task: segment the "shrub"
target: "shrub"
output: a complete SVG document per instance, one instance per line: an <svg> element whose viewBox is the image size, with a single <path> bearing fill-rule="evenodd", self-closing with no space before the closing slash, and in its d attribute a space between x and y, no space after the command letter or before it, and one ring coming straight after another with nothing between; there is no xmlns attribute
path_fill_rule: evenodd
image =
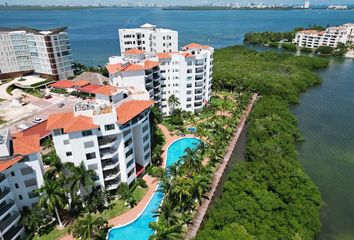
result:
<svg viewBox="0 0 354 240"><path fill-rule="evenodd" d="M300 49L301 52L308 53L312 53L313 51L313 49L304 47Z"/></svg>
<svg viewBox="0 0 354 240"><path fill-rule="evenodd" d="M330 55L328 54L331 54L334 50L335 49L329 46L322 46L318 47L315 51L317 53Z"/></svg>
<svg viewBox="0 0 354 240"><path fill-rule="evenodd" d="M282 49L283 48L289 51L296 51L297 49L295 45L291 43L282 43L281 47L282 45Z"/></svg>

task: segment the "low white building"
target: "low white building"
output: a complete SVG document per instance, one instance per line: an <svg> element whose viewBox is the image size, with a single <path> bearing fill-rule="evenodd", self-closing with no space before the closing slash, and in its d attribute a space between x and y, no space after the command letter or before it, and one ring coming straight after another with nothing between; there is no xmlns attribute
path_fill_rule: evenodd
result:
<svg viewBox="0 0 354 240"><path fill-rule="evenodd" d="M44 170L40 152L39 135L24 136L19 134L12 138L8 129L2 129L0 132L0 233L1 239L22 239L26 233L20 222L21 215L20 212L25 208L31 208L38 202L38 194L34 191L39 188L44 182L43 178Z"/></svg>
<svg viewBox="0 0 354 240"><path fill-rule="evenodd" d="M57 80L66 79L71 76L73 76L73 70L72 66L73 62L70 45L69 36L64 26L63 28L59 28L46 30L39 30L28 28L0 28L0 78L6 78L20 76L21 74L33 71L48 79Z"/></svg>
<svg viewBox="0 0 354 240"><path fill-rule="evenodd" d="M62 162L71 162L78 166L83 162L86 168L94 170L96 174L96 185L109 190L116 190L121 182L125 182L131 184L144 170L151 163L151 147L150 124L149 117L150 107L155 103L149 99L149 94L145 91L140 91L133 88L119 88L109 85L105 85L95 90L96 99L84 101L76 104L73 112L61 113L50 115L46 127L52 131L53 140L56 152Z"/></svg>
<svg viewBox="0 0 354 240"><path fill-rule="evenodd" d="M337 47L339 43L350 44L354 42L354 24L350 23L335 27L328 27L325 31L309 30L304 30L297 32L293 41L296 45L300 47L313 48L317 48L321 46L329 46L335 48Z"/></svg>
<svg viewBox="0 0 354 240"><path fill-rule="evenodd" d="M178 32L169 29L157 28L157 26L146 23L139 28L127 29L119 29L120 48L122 53L128 50L137 49L155 53L160 52L174 52L178 50Z"/></svg>
<svg viewBox="0 0 354 240"><path fill-rule="evenodd" d="M125 86L133 86L138 89L146 89L150 94L150 99L154 100L161 109L164 115L170 115L172 110L171 107L179 108L186 111L195 112L201 111L203 107L207 105L211 97L211 93L213 58L214 49L211 47L194 43L186 45L181 51L175 52L155 53L148 53L142 50L133 49L123 52L122 56L109 57L109 64L106 66L110 75L110 84L114 86L124 87ZM168 99L173 95L178 99L180 104L177 106L169 106Z"/></svg>

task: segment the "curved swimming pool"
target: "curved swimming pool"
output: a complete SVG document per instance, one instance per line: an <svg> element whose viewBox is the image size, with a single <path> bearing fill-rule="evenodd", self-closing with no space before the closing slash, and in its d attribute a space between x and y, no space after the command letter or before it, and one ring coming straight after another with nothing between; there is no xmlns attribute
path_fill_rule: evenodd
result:
<svg viewBox="0 0 354 240"><path fill-rule="evenodd" d="M159 192L155 192L149 203L141 215L134 221L126 225L121 227L117 227L113 228L109 231L108 240L128 240L132 239L137 240L148 240L149 236L154 232L149 228L149 223L157 220L153 215L153 211L160 205L163 198L163 193ZM167 151L167 157L166 166L168 167L172 165L178 161L180 157L184 155L185 149L190 148L195 148L200 142L200 140L195 138L182 138L172 143L169 147Z"/></svg>

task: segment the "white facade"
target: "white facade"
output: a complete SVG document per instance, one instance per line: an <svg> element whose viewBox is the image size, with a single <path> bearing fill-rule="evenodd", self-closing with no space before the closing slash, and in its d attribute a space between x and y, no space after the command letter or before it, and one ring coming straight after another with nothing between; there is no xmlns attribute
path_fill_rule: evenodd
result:
<svg viewBox="0 0 354 240"><path fill-rule="evenodd" d="M201 111L203 107L207 105L211 97L212 70L213 64L213 56L214 48L207 46L193 43L184 47L183 51L170 53L161 53L155 54L149 53L136 55L127 57L124 55L120 57L111 57L107 66L110 76L110 84L114 86L124 87L125 86L133 86L138 89L146 89L150 94L150 99L154 100L161 109L164 115L169 115L172 111L171 107L179 108L186 111L195 112ZM180 104L177 106L169 106L168 99L173 95L179 99Z"/></svg>
<svg viewBox="0 0 354 240"><path fill-rule="evenodd" d="M0 233L1 239L20 239L24 237L25 233L24 227L21 225L20 220L21 217L20 212L25 208L31 208L38 202L38 194L34 192L34 191L44 184L43 176L44 172L43 164L39 150L39 137L27 137L19 136L14 139L13 140L8 129L2 129L0 133L0 171ZM38 140L38 142L34 143L32 142Z"/></svg>
<svg viewBox="0 0 354 240"><path fill-rule="evenodd" d="M173 52L178 51L178 32L168 29L157 28L155 25L145 24L139 27L141 28L129 29L119 29L120 48L122 54L126 51L132 49L138 49L153 53L162 52Z"/></svg>
<svg viewBox="0 0 354 240"><path fill-rule="evenodd" d="M329 27L324 31L308 30L304 30L297 32L293 41L297 46L302 47L313 48L317 48L320 46L329 46L335 48L340 44L338 43L349 44L354 42L354 24L349 23L336 27Z"/></svg>
<svg viewBox="0 0 354 240"><path fill-rule="evenodd" d="M68 33L66 32L66 28L55 29L46 31L35 30L26 28L21 30L17 29L0 29L0 73L9 73L27 71L33 71L44 75L55 80L67 79L68 77L73 76L73 71L72 66L73 62Z"/></svg>
<svg viewBox="0 0 354 240"><path fill-rule="evenodd" d="M125 182L131 184L136 178L151 162L151 155L149 109L153 102L148 100L136 100L134 96L127 94L127 92L117 90L117 91L108 96L104 94L96 94L96 100L93 102L86 101L76 104L70 120L66 121L68 125L54 125L50 123L53 116L49 116L48 126L52 131L53 141L57 154L62 162L71 162L78 166L83 162L86 168L96 171L96 185L109 190L116 190L121 182ZM89 126L83 129L81 127L90 122ZM73 126L68 127L72 121ZM68 130L73 127L76 129ZM140 99L139 93L137 99Z"/></svg>

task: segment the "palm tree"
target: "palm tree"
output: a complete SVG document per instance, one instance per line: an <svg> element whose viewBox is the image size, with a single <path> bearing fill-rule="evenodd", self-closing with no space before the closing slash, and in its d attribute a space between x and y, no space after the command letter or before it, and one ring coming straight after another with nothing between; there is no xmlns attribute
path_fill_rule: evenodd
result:
<svg viewBox="0 0 354 240"><path fill-rule="evenodd" d="M61 162L59 158L54 151L48 155L47 156L48 159L47 160L49 159L50 163L50 169L45 173L45 177L54 181L55 180L59 181L63 179L63 171L65 167L65 165Z"/></svg>
<svg viewBox="0 0 354 240"><path fill-rule="evenodd" d="M171 95L168 99L168 103L170 107L172 110L172 112L176 109L174 108L180 104L180 103L178 98L173 94L174 95Z"/></svg>
<svg viewBox="0 0 354 240"><path fill-rule="evenodd" d="M69 231L75 238L89 240L98 239L96 238L102 234L100 233L102 229L107 229L107 221L100 217L96 218L93 215L89 214L85 214L82 218L78 219L69 229Z"/></svg>
<svg viewBox="0 0 354 240"><path fill-rule="evenodd" d="M42 145L44 149L45 150L49 150L51 153L54 149L54 146L52 140L50 138L46 138L43 143Z"/></svg>
<svg viewBox="0 0 354 240"><path fill-rule="evenodd" d="M48 209L51 212L55 211L56 216L60 227L63 227L61 220L59 215L58 208L62 208L64 207L66 203L66 199L65 194L63 189L59 184L58 182L46 180L41 188L37 189L36 192L40 193L40 196L38 202L38 206Z"/></svg>
<svg viewBox="0 0 354 240"><path fill-rule="evenodd" d="M182 156L180 160L180 161L182 165L182 169L190 176L200 172L203 166L202 163L202 157L200 153L197 148L194 149L188 148L185 151L185 155Z"/></svg>
<svg viewBox="0 0 354 240"><path fill-rule="evenodd" d="M180 210L190 209L191 207L191 202L190 202L192 195L192 179L190 178L185 177L181 176L182 177L177 177L173 179L172 180L172 186L173 186L171 191L172 197L175 201L174 204L179 207Z"/></svg>
<svg viewBox="0 0 354 240"><path fill-rule="evenodd" d="M77 167L73 165L68 165L68 170L70 171L70 175L68 179L69 186L70 190L72 193L76 193L80 190L80 194L82 203L84 203L84 193L88 194L90 189L94 187L95 183L93 179L96 175L93 169L86 169L83 162L81 162L80 166Z"/></svg>
<svg viewBox="0 0 354 240"><path fill-rule="evenodd" d="M174 208L173 207L171 202L167 200L168 201L164 201L161 207L157 209L153 212L155 214L152 216L162 218L170 225L173 225L177 223L179 219L177 214Z"/></svg>
<svg viewBox="0 0 354 240"><path fill-rule="evenodd" d="M149 225L150 228L154 230L154 234L149 237L149 240L178 240L182 238L182 226L179 224L169 225L165 222L161 220L157 221L159 222L151 222Z"/></svg>
<svg viewBox="0 0 354 240"><path fill-rule="evenodd" d="M198 175L193 177L192 182L193 180L193 187L192 185L193 191L193 198L198 200L199 204L200 204L204 193L210 190L210 179L207 175L202 173L203 174L198 174Z"/></svg>

